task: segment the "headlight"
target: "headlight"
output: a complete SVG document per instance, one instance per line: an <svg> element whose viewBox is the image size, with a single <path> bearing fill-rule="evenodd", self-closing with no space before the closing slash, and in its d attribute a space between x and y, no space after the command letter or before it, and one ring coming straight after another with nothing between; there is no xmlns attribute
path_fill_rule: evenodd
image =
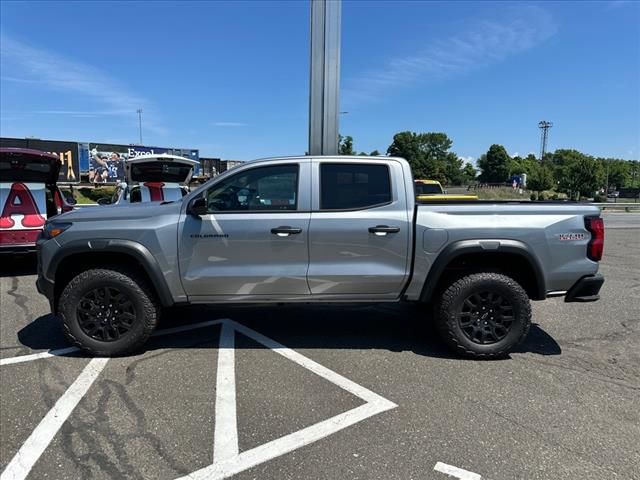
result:
<svg viewBox="0 0 640 480"><path fill-rule="evenodd" d="M46 222L41 234L41 238L46 240L51 239L59 235L69 228L73 224L69 223L57 222L53 221L51 222Z"/></svg>

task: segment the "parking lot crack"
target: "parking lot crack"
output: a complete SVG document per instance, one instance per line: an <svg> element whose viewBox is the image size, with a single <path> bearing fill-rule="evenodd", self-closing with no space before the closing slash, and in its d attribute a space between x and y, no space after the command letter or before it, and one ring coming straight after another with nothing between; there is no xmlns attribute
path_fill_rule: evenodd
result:
<svg viewBox="0 0 640 480"><path fill-rule="evenodd" d="M574 456L600 470L604 470L617 476L618 472L609 467L595 463L587 456L566 446L564 444L549 438L546 434L530 426L526 425L511 417L503 414L486 403L476 398L471 398L450 387L443 386L443 388L462 401L482 407L493 414L514 425L527 433L531 434L544 443L560 449Z"/></svg>

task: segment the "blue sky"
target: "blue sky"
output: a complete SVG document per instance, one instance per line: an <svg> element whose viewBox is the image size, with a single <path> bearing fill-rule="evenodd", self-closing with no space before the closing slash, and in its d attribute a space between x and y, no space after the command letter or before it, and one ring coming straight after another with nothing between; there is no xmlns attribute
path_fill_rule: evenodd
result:
<svg viewBox="0 0 640 480"><path fill-rule="evenodd" d="M0 134L7 136L133 144L138 141L137 108L143 108L143 144L164 147L200 148L201 155L244 160L263 156L303 154L307 147L309 3L303 0L280 2L8 2L0 2ZM640 159L640 2L397 2L343 1L341 95L341 133L354 136L356 150L386 150L396 131L445 131L454 141L453 151L466 158L478 157L493 143L502 143L512 155L539 151L538 120L553 120L549 148L574 148L594 155Z"/></svg>

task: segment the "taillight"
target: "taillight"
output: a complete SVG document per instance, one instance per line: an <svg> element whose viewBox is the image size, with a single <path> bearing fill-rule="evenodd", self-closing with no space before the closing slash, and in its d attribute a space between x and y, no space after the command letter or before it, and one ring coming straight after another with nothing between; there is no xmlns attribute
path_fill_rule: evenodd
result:
<svg viewBox="0 0 640 480"><path fill-rule="evenodd" d="M602 218L598 217L585 217L585 227L591 234L591 239L587 246L587 257L594 261L600 261L603 255L604 237L605 234L604 229L604 222Z"/></svg>

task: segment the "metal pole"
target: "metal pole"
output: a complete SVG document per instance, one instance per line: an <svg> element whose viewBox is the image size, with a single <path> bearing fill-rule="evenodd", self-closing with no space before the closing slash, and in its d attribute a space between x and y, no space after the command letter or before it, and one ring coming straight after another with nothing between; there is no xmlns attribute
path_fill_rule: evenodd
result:
<svg viewBox="0 0 640 480"><path fill-rule="evenodd" d="M341 0L311 0L310 90L309 115L309 155L338 155L338 131L340 60Z"/></svg>
<svg viewBox="0 0 640 480"><path fill-rule="evenodd" d="M142 145L143 142L142 137L142 109L137 109L137 111L139 118L139 145Z"/></svg>
<svg viewBox="0 0 640 480"><path fill-rule="evenodd" d="M553 126L552 122L544 121L540 121L538 125L542 131L541 138L541 149L540 162L544 164L544 156L546 152L547 141L548 135L548 130Z"/></svg>

